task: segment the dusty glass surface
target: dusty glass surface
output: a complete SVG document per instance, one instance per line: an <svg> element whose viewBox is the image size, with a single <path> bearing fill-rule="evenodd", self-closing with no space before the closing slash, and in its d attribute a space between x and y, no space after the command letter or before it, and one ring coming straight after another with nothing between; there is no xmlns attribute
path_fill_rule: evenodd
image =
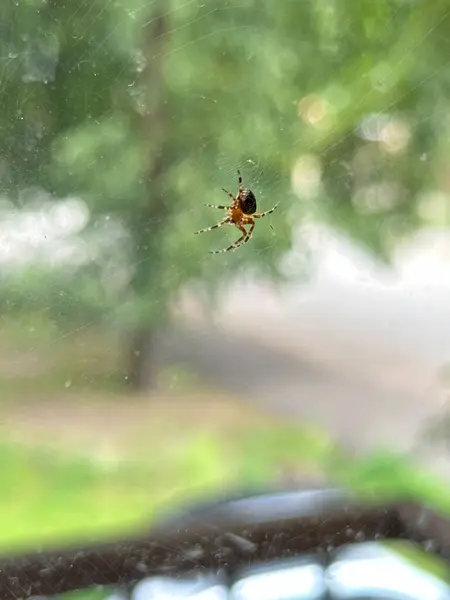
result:
<svg viewBox="0 0 450 600"><path fill-rule="evenodd" d="M327 483L421 497L446 509L450 506L447 403L450 348L450 177L450 1L351 0L231 0L5 0L0 7L0 325L0 546L2 551L122 533L130 527L143 527L172 506L253 486L299 487ZM218 254L241 238L241 246ZM243 179L240 196L238 169Z"/></svg>

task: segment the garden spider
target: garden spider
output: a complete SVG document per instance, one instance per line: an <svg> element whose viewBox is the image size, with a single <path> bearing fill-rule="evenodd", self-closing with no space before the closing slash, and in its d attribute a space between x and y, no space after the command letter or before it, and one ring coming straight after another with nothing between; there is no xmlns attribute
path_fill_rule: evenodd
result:
<svg viewBox="0 0 450 600"><path fill-rule="evenodd" d="M263 213L257 214L256 211L257 205L255 196L251 190L243 188L243 180L240 171L237 169L239 189L236 198L228 191L222 188L225 193L233 200L230 206L208 204L205 206L226 210L227 214L223 219L213 226L194 232L197 234L215 229L227 224L235 225L241 231L242 235L239 239L228 247L221 250L214 251L210 251L211 254L226 252L235 249L241 245L246 244L251 238L255 225L255 219L259 219L271 213L277 208L278 203L271 209ZM250 225L248 232L244 227Z"/></svg>

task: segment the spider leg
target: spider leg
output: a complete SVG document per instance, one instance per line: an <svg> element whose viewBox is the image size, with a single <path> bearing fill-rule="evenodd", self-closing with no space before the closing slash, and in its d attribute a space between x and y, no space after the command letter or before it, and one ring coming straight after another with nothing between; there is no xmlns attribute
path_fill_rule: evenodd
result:
<svg viewBox="0 0 450 600"><path fill-rule="evenodd" d="M227 190L224 188L222 188L225 193L234 201L235 199L233 195Z"/></svg>
<svg viewBox="0 0 450 600"><path fill-rule="evenodd" d="M243 242L243 244L245 244L249 242L252 236L255 226L255 222L253 221L247 234L247 236Z"/></svg>
<svg viewBox="0 0 450 600"><path fill-rule="evenodd" d="M254 214L253 213L252 218L262 218L269 214L270 214L277 208L278 204L276 204L273 208L269 210L259 214Z"/></svg>
<svg viewBox="0 0 450 600"><path fill-rule="evenodd" d="M195 232L195 234L199 234L200 233L209 231L220 227L226 224L231 222L229 218L227 216L226 218L222 220L216 224L212 226Z"/></svg>
<svg viewBox="0 0 450 600"><path fill-rule="evenodd" d="M236 241L228 247L224 249L216 251L209 252L213 254L225 252L236 249L239 246L243 243L247 236L247 232L243 226L241 225L237 225L236 223L236 227L241 231L243 235Z"/></svg>
<svg viewBox="0 0 450 600"><path fill-rule="evenodd" d="M220 209L224 209L224 210L228 209L228 207L223 205L219 205L205 204L205 206Z"/></svg>
<svg viewBox="0 0 450 600"><path fill-rule="evenodd" d="M242 190L243 186L243 179L241 175L241 173L239 169L237 169L238 179L239 190Z"/></svg>

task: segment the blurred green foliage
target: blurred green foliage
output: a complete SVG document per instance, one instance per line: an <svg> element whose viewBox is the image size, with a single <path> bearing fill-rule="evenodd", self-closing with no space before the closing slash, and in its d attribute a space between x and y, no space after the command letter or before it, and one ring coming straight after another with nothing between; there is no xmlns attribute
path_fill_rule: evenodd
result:
<svg viewBox="0 0 450 600"><path fill-rule="evenodd" d="M98 279L97 269L72 271L73 288L63 310L85 320L111 315L130 330L164 324L171 302L181 285L194 281L215 292L240 270L250 267L275 279L280 276L278 260L290 246L292 228L308 212L347 232L387 260L398 237L426 223L448 223L448 182L445 175L450 123L447 109L450 83L449 46L449 1L411 2L388 0L279 2L275 0L234 2L198 1L97 0L91 3L30 0L0 6L0 82L0 191L19 202L24 189L43 188L56 199L78 194L87 204L91 215L87 230L92 229L104 216L119 219L130 237L120 250L130 270L123 294L103 294L90 281ZM221 214L202 205L225 201L221 186L236 190L236 167L243 168L246 184L254 189L264 210L280 200L280 208L273 216L274 232L267 221L260 222L250 245L238 252L211 258L207 250L225 246L223 231L196 237L193 232L218 220ZM40 278L42 290L38 291L24 278L24 300L54 305L54 290L70 286L62 275L60 285L49 277ZM117 254L106 257L109 267L114 270ZM11 304L24 304L12 294Z"/></svg>

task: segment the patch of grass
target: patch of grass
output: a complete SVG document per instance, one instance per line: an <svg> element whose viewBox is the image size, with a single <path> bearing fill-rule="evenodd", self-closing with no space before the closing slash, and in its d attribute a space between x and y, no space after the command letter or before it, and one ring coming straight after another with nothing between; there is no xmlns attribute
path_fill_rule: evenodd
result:
<svg viewBox="0 0 450 600"><path fill-rule="evenodd" d="M0 547L9 548L37 543L43 544L63 539L74 539L107 534L134 526L143 521L149 521L155 507L164 502L164 483L180 474L182 465L173 465L169 473L162 474L157 469L141 465L125 464L107 471L83 459L61 459L45 452L3 445L0 448L0 465L2 476L2 496L0 500Z"/></svg>
<svg viewBox="0 0 450 600"><path fill-rule="evenodd" d="M336 454L330 464L330 470L338 482L350 488L363 497L372 497L375 493L378 499L405 498L417 498L443 512L450 514L450 488L442 483L444 482L436 476L417 466L410 456L381 449L364 456L355 461L351 461L343 455Z"/></svg>
<svg viewBox="0 0 450 600"><path fill-rule="evenodd" d="M61 458L41 450L22 447L2 442L0 446L0 467L3 492L0 499L0 547L9 549L31 543L44 543L63 538L75 538L85 534L100 534L111 529L129 525L147 510L150 497L143 486L130 485L130 480L143 478L145 473L141 473L139 478L133 470L124 472L119 469L107 473L85 460Z"/></svg>
<svg viewBox="0 0 450 600"><path fill-rule="evenodd" d="M220 494L231 489L271 483L286 463L300 468L309 467L326 471L333 480L354 490L362 496L376 494L377 498L405 495L420 498L445 511L450 510L450 493L434 478L420 471L403 457L373 455L355 462L340 456L324 437L310 431L286 427L271 428L261 426L251 432L239 431L232 448L229 440L210 433L193 433L183 446L182 452L162 453L156 447L152 456L140 461L125 460L113 466L94 462L84 458L69 457L43 448L0 442L0 468L2 487L0 499L0 551L54 543L120 535L130 528L148 528L156 514L208 496Z"/></svg>
<svg viewBox="0 0 450 600"><path fill-rule="evenodd" d="M107 464L80 457L76 458L52 449L16 444L4 441L0 442L0 469L2 485L0 500L0 550L26 546L115 534L131 527L147 527L157 511L166 511L171 506L191 502L205 494L220 493L235 486L247 486L252 483L263 483L275 477L283 461L299 463L306 456L305 447L304 432L299 431L296 444L293 429L286 437L281 429L274 435L266 428L261 426L258 431L239 429L232 444L227 429L221 437L217 432L196 430L185 435L183 443L175 444L166 441L163 448L156 446L141 460L126 459L114 464ZM279 441L290 436L290 442L280 448ZM265 447L265 454L260 455L260 447ZM309 459L317 452L317 444Z"/></svg>
<svg viewBox="0 0 450 600"><path fill-rule="evenodd" d="M273 473L280 469L287 474L298 475L316 475L326 467L328 461L334 450L334 445L328 435L311 426L290 425L279 422L276 427L268 427L264 424L258 424L245 430L244 434L241 439L242 446L239 461L242 478L249 482L254 481L258 482L270 479Z"/></svg>
<svg viewBox="0 0 450 600"><path fill-rule="evenodd" d="M388 453L373 454L356 460L347 457L335 447L325 435L311 429L260 421L252 427L247 423L237 424L222 418L215 428L197 426L183 432L180 422L159 439L155 433L162 423L157 421L149 429L148 451L139 456L131 455L109 463L58 450L56 446L45 448L39 445L0 441L0 473L2 488L0 499L0 551L50 544L121 535L131 528L148 529L156 515L203 498L220 495L230 490L273 483L285 469L327 474L329 480L354 490L363 497L376 495L378 499L403 496L420 498L445 511L450 510L450 494L437 479L420 470L405 457Z"/></svg>

